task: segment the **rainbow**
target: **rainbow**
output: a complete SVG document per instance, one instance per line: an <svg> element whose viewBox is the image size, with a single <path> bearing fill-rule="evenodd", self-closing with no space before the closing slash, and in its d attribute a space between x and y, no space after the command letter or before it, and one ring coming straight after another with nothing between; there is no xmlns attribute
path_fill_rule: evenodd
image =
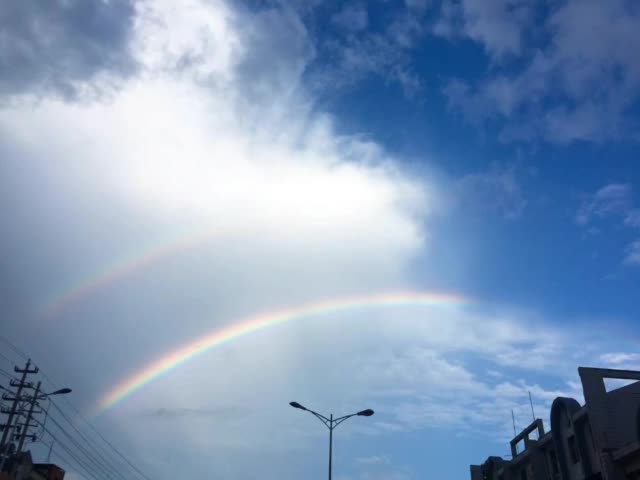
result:
<svg viewBox="0 0 640 480"><path fill-rule="evenodd" d="M212 348L261 330L295 320L309 318L347 310L369 307L387 307L412 305L437 306L459 306L469 303L467 299L458 295L444 293L418 292L397 292L329 299L269 313L261 313L243 318L223 328L215 330L161 357L137 371L107 391L100 399L94 411L96 415L114 406L155 379Z"/></svg>
<svg viewBox="0 0 640 480"><path fill-rule="evenodd" d="M185 236L156 246L148 247L141 252L121 258L82 278L54 294L40 307L40 315L45 318L51 318L58 315L69 306L79 301L95 292L139 271L149 267L163 258L194 248L224 234L228 234L229 230L213 230Z"/></svg>

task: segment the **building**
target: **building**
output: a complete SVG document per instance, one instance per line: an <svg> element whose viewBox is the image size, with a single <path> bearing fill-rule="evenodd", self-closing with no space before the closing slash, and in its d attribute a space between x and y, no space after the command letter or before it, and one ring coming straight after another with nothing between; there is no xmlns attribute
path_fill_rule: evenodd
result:
<svg viewBox="0 0 640 480"><path fill-rule="evenodd" d="M30 480L64 480L65 471L56 465L54 464L34 464L32 468L31 473Z"/></svg>
<svg viewBox="0 0 640 480"><path fill-rule="evenodd" d="M0 472L0 480L64 480L65 472L63 469L54 464L33 464L30 452L26 451L12 455L6 463L4 471Z"/></svg>
<svg viewBox="0 0 640 480"><path fill-rule="evenodd" d="M559 397L553 401L550 414L551 431L545 433L542 421L537 418L510 442L512 459L491 456L481 465L470 465L471 480L640 480L640 381L640 372L634 371L579 367L579 371L586 405L581 406L575 399ZM636 380L635 382L607 392L604 379Z"/></svg>

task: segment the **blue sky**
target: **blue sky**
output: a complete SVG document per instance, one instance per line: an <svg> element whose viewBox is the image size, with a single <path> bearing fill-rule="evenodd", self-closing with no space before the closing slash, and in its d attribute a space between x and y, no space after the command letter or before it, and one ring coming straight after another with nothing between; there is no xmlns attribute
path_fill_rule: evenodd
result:
<svg viewBox="0 0 640 480"><path fill-rule="evenodd" d="M466 299L464 304L352 310L272 328L213 349L159 378L93 420L99 428L130 453L136 464L157 478L204 474L224 478L319 478L326 469L326 433L319 423L286 406L291 399L336 414L367 407L377 410L374 418L349 420L336 434L335 476L341 480L459 478L468 475L468 465L507 451L513 409L520 427L529 421L528 391L545 423L550 402L558 395L580 396L578 365L638 368L637 286L640 275L640 174L638 167L640 63L636 57L640 12L632 1L524 0L380 0L368 2L180 0L112 0L108 2L15 2L5 12L6 40L0 47L0 169L1 221L3 334L35 359L49 375L73 386L73 404L87 413L115 384L190 341L251 315L334 298L399 291L444 292ZM71 478L90 478L77 466L67 465Z"/></svg>

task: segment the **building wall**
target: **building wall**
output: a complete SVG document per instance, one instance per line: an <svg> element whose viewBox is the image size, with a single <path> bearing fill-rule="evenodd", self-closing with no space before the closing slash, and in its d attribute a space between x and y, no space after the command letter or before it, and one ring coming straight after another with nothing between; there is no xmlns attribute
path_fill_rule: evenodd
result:
<svg viewBox="0 0 640 480"><path fill-rule="evenodd" d="M509 462L497 457L489 457L480 468L480 480L640 480L640 381L607 393L604 382L605 378L640 379L640 372L604 369L579 368L586 404L582 407L575 399L558 397L554 400L550 414L551 432L544 434L538 419L512 440L511 446L514 456ZM515 444L523 439L525 444L525 452L516 452ZM471 480L479 480L477 466L471 466ZM538 438L534 439L529 436L538 429Z"/></svg>

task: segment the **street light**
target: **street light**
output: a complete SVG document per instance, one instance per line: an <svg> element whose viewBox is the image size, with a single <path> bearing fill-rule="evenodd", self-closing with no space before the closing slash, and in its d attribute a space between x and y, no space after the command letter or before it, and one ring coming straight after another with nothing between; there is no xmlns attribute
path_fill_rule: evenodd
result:
<svg viewBox="0 0 640 480"><path fill-rule="evenodd" d="M293 401L288 404L297 409L307 411L315 416L328 428L330 433L329 454L329 471L328 478L331 480L332 476L332 444L333 430L340 424L349 418L356 416L364 416L368 417L373 415L374 411L370 409L363 410L353 414L347 415L334 419L332 413L329 418L328 418L316 412L305 407L297 402Z"/></svg>
<svg viewBox="0 0 640 480"><path fill-rule="evenodd" d="M67 388L63 388L50 393L44 393L39 396L38 395L38 399L42 399L46 398L50 396L65 394L71 393L73 389Z"/></svg>
<svg viewBox="0 0 640 480"><path fill-rule="evenodd" d="M67 388L63 388L50 393L44 393L38 394L36 398L40 400L44 399L50 396L65 394L71 393L73 389ZM30 400L35 397L27 396L19 397L18 396L18 400ZM0 390L3 390L12 393L12 391L1 385L0 386Z"/></svg>
<svg viewBox="0 0 640 480"><path fill-rule="evenodd" d="M43 400L51 396L70 393L72 390L69 388L63 388L50 393L40 393L41 382L38 382L33 397L30 397L31 402L29 410L27 415L25 424L27 429L29 426L37 400ZM17 452L21 452L27 435L23 433L20 438L19 444L18 445Z"/></svg>

